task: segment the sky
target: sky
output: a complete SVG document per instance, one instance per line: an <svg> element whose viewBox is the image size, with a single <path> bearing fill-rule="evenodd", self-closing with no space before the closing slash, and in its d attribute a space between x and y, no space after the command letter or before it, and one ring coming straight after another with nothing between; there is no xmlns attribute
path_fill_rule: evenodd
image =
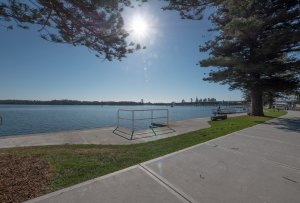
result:
<svg viewBox="0 0 300 203"><path fill-rule="evenodd" d="M0 27L0 99L18 99L41 100L65 99L91 101L138 101L142 99L146 102L181 102L181 100L190 101L190 98L215 98L219 100L242 100L241 91L229 91L228 86L202 81L212 68L203 68L196 64L202 59L208 58L208 53L199 53L199 47L214 36L206 30L212 26L207 19L199 21L182 20L176 11L164 11L160 9L162 5L157 0L132 9L126 9L123 14L126 28L130 27L135 18L143 18L146 24L145 32L138 36L132 34L130 38L146 46L146 50L141 50L129 55L121 61L104 61L98 58L85 47L75 47L71 45L51 43L40 38L36 27L29 30L16 29L10 32Z"/></svg>

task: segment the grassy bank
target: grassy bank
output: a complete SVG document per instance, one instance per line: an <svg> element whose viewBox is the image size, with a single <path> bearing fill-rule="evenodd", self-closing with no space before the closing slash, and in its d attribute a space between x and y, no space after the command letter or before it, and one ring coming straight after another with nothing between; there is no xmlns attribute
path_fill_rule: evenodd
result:
<svg viewBox="0 0 300 203"><path fill-rule="evenodd" d="M70 145L54 146L30 147L7 149L0 149L0 158L9 156L14 157L36 157L47 162L51 170L51 175L48 182L48 192L57 190L69 186L131 166L175 151L225 135L266 121L279 116L286 114L286 111L275 111L271 110L265 112L266 116L262 117L243 116L231 118L226 120L210 122L211 127L177 136L140 144L128 145Z"/></svg>

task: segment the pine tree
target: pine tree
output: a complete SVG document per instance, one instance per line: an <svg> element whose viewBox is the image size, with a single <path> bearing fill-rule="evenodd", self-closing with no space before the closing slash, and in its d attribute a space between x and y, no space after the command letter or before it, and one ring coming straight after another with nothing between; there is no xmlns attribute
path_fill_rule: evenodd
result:
<svg viewBox="0 0 300 203"><path fill-rule="evenodd" d="M299 1L291 0L246 0L242 1L232 0L194 0L190 1L182 0L171 0L169 6L165 8L179 10L182 17L190 19L202 19L204 10L208 7L213 7L216 11L211 14L209 18L215 27L209 31L216 31L218 35L200 48L200 52L209 52L209 58L201 60L199 64L204 67L214 66L215 70L211 71L209 75L205 80L212 82L217 82L223 84L229 84L230 89L239 89L250 92L252 107L252 114L258 116L263 115L263 93L267 92L271 89L274 91L281 91L292 86L296 88L299 83L300 64L299 57L294 56L300 51L300 7Z"/></svg>
<svg viewBox="0 0 300 203"><path fill-rule="evenodd" d="M140 45L126 42L126 38L128 34L124 29L124 22L121 13L125 6L130 6L130 0L112 0L108 1L96 0L53 0L49 1L43 0L7 0L0 2L0 28L11 30L17 27L27 29L35 25L39 26L38 31L43 39L58 43L67 43L76 46L85 46L89 49L95 52L95 56L110 60L117 59L121 60L126 54L131 53L135 50L141 48Z"/></svg>

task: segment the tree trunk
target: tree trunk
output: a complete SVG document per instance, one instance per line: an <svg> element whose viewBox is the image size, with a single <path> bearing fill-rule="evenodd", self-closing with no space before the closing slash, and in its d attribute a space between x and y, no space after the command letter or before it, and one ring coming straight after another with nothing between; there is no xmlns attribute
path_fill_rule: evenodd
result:
<svg viewBox="0 0 300 203"><path fill-rule="evenodd" d="M255 88L251 90L251 111L252 109L251 114L254 116L264 116L263 111L263 101L262 92L259 87L257 88Z"/></svg>
<svg viewBox="0 0 300 203"><path fill-rule="evenodd" d="M268 108L271 109L272 108L274 103L274 99L273 98L269 98L268 101Z"/></svg>
<svg viewBox="0 0 300 203"><path fill-rule="evenodd" d="M270 110L273 106L274 100L274 93L273 95L270 91L267 95L268 103L268 107Z"/></svg>

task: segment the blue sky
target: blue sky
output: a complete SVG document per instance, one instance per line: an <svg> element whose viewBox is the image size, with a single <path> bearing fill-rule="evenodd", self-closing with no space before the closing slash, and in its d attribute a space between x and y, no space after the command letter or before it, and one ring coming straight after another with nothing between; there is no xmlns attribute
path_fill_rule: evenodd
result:
<svg viewBox="0 0 300 203"><path fill-rule="evenodd" d="M209 69L197 66L198 61L208 56L199 52L199 46L212 37L212 33L208 33L207 29L211 26L208 20L197 21L181 20L177 12L164 11L160 10L160 5L155 1L141 7L124 11L125 23L130 21L135 15L140 15L147 20L149 27L148 34L139 41L148 48L130 55L121 61L110 62L99 59L85 47L74 47L70 45L50 43L40 38L36 28L25 30L16 29L12 31L0 30L0 99L33 99L37 100L70 99L92 101L139 101L143 98L145 102L163 102L180 101L184 98L187 102L192 98L215 98L219 100L241 100L241 91L229 91L227 86L206 82L201 79L209 72Z"/></svg>

